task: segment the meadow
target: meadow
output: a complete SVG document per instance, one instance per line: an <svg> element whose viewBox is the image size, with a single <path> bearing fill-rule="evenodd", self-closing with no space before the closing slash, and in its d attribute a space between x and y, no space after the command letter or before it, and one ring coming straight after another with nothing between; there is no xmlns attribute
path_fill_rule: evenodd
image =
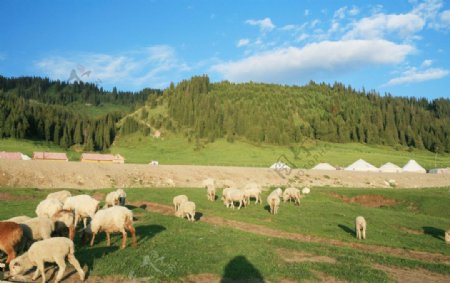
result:
<svg viewBox="0 0 450 283"><path fill-rule="evenodd" d="M76 237L76 256L91 276L107 279L112 277L150 282L177 282L185 279L197 281L203 278L210 282L222 280L250 280L278 282L283 280L300 281L304 280L319 281L341 280L352 282L394 282L402 271L436 277L446 280L450 279L450 246L444 243L444 230L450 228L450 213L447 208L450 198L450 188L401 190L383 189L313 188L311 194L304 197L299 206L283 202L278 215L270 215L264 202L260 205L252 204L240 210L227 209L219 200L212 202L207 201L205 191L198 188L134 188L127 190L127 205L135 213L138 247L119 250L120 235L113 236L111 248L106 246L104 234L100 236L93 247L84 246ZM25 189L1 189L2 203L0 210L0 220L21 214L32 215L37 204L48 194L49 190ZM197 221L192 223L171 215L171 198L179 194L185 194L197 204ZM380 196L391 201L378 207L369 207L361 203L344 201L360 195ZM358 241L354 234L354 217L362 214L368 222L367 237L366 241ZM111 190L84 191L72 190L73 194L86 193L102 197ZM161 213L153 204L167 209L167 213ZM302 235L297 240L284 235ZM419 257L409 256L402 251L415 253ZM267 231L277 232L268 236ZM264 192L263 201L268 195ZM440 261L435 257L446 259Z"/></svg>

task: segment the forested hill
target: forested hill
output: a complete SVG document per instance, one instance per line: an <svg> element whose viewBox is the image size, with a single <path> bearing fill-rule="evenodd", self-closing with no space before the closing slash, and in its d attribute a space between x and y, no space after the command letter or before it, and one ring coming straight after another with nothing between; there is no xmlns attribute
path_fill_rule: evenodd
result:
<svg viewBox="0 0 450 283"><path fill-rule="evenodd" d="M358 142L371 144L400 145L440 152L450 152L450 102L447 98L430 101L423 99L395 97L389 95L381 96L374 92L358 91L336 82L334 85L310 83L301 87L254 83L235 84L230 82L210 83L207 76L199 76L182 82L165 90L163 98L168 102L168 116L162 126L175 130L189 130L188 135L213 141L215 138L226 137L229 142L237 138L243 138L256 143L266 143L286 145L300 142L307 138L339 143Z"/></svg>
<svg viewBox="0 0 450 283"><path fill-rule="evenodd" d="M143 105L150 95L158 95L162 91L150 89L145 89L137 93L125 92L117 92L115 87L112 92L105 91L93 84L80 82L70 83L34 77L7 78L0 76L0 138L11 137L16 138L50 141L65 148L75 145L79 145L87 151L108 149L115 138L117 121L135 108ZM126 111L115 111L115 109L129 109Z"/></svg>

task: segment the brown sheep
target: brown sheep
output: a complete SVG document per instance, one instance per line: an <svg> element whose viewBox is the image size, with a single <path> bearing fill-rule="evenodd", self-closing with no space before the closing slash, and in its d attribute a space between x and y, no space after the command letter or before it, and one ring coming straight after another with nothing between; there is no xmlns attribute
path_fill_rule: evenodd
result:
<svg viewBox="0 0 450 283"><path fill-rule="evenodd" d="M6 265L7 263L8 265L10 261L16 257L16 249L19 244L21 244L23 235L23 231L20 225L14 222L2 221L4 222L0 222L0 250L4 251L7 255Z"/></svg>

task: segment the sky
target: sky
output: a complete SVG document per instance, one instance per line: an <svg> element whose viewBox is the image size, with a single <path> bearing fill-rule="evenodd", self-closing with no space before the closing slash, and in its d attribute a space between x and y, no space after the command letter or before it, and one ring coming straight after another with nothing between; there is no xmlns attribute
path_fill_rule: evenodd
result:
<svg viewBox="0 0 450 283"><path fill-rule="evenodd" d="M95 83L102 88L136 91L146 88L165 88L172 82L176 83L191 76L207 74L213 82L225 80L238 83L251 81L287 85L303 85L311 81L331 83L341 82L358 90L364 89L400 96L424 97L431 99L441 97L450 98L450 1L437 0L353 1L244 0L240 1L218 0L91 1L1 0L0 5L2 30L0 34L0 75L9 77L28 76L40 76L69 81L78 80Z"/></svg>

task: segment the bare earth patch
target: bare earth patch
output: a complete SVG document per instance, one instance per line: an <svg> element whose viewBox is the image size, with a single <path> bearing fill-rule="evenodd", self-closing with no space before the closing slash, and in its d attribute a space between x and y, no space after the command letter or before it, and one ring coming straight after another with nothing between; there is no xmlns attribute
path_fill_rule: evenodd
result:
<svg viewBox="0 0 450 283"><path fill-rule="evenodd" d="M0 192L0 201L11 201L24 200L28 200L33 198L32 196L26 195L14 195L7 192Z"/></svg>
<svg viewBox="0 0 450 283"><path fill-rule="evenodd" d="M431 283L446 283L450 282L450 275L446 275L434 273L427 270L421 269L403 269L395 267L376 264L374 267L375 268L387 273L387 274L397 282L402 283L420 283L424 282Z"/></svg>
<svg viewBox="0 0 450 283"><path fill-rule="evenodd" d="M312 262L325 263L329 263L333 264L336 263L336 259L326 256L320 256L302 252L288 250L286 249L279 249L275 251L277 252L277 254L286 262L292 263L295 262L295 263L302 262Z"/></svg>
<svg viewBox="0 0 450 283"><path fill-rule="evenodd" d="M424 234L423 230L417 230L404 227L400 227L400 231L401 230L407 233L417 235L422 235Z"/></svg>
<svg viewBox="0 0 450 283"><path fill-rule="evenodd" d="M221 277L215 274L207 273L201 273L203 274L198 274L190 275L184 278L180 279L180 282L185 283L216 283L221 282Z"/></svg>
<svg viewBox="0 0 450 283"><path fill-rule="evenodd" d="M359 195L351 198L341 195L337 193L333 192L334 193L330 193L330 195L343 201L347 203L357 203L364 206L377 208L380 207L387 206L391 206L395 205L399 203L399 201L392 199L390 199L380 195Z"/></svg>

